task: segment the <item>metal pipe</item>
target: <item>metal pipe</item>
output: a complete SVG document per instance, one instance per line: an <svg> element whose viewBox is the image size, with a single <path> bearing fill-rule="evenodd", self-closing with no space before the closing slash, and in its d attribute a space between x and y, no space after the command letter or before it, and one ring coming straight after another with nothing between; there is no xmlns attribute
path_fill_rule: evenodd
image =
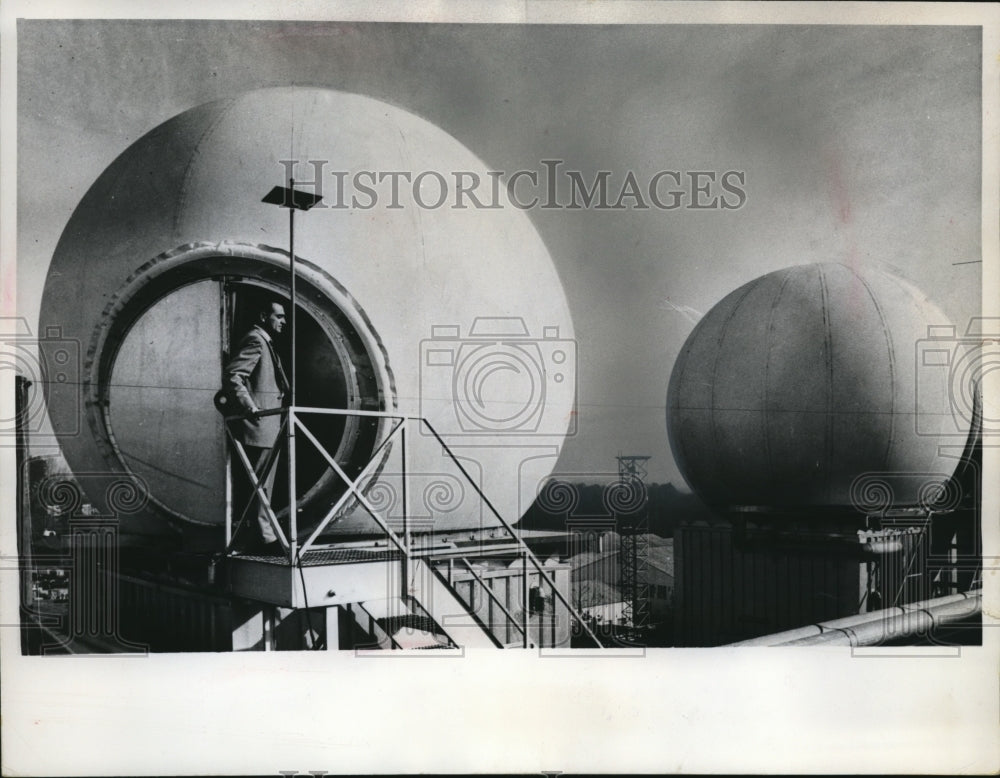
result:
<svg viewBox="0 0 1000 778"><path fill-rule="evenodd" d="M981 610L981 592L977 591L963 594L952 595L832 620L729 644L731 646L769 647L797 645L837 644L850 645L871 645L871 642L853 642L850 635L863 636L867 641L875 634L883 638L915 633L920 627L929 625L925 619L917 618L918 623L912 626L906 621L924 613L930 620L929 626L953 622L969 616ZM885 625L889 623L904 630L892 632L885 629Z"/></svg>
<svg viewBox="0 0 1000 778"><path fill-rule="evenodd" d="M294 237L294 215L296 209L294 203L294 178L289 178L289 194L293 201L289 205L290 257L290 330L291 356L290 393L290 404L294 407L296 399L296 283Z"/></svg>
<svg viewBox="0 0 1000 778"><path fill-rule="evenodd" d="M383 418L412 421L417 422L422 421L422 417L398 413L382 411L372 411L348 409L328 408L305 406L296 407L298 414L315 414ZM284 413L284 408L273 408L258 411L257 415L262 417ZM223 417L228 421L239 420L245 417L237 415Z"/></svg>
<svg viewBox="0 0 1000 778"><path fill-rule="evenodd" d="M348 409L314 407L304 406L296 408L299 414L320 414L365 417L387 418L401 420L421 421L422 417L398 413L383 411L372 411ZM280 412L272 410L271 413ZM265 415L264 411L259 415Z"/></svg>
<svg viewBox="0 0 1000 778"><path fill-rule="evenodd" d="M879 621L885 618L886 614L901 615L908 609L919 609L952 602L964 602L970 595L956 594L924 601L920 601L902 606L894 606L886 609L856 614L838 619L821 622L794 629L746 640L731 644L735 646L764 646L783 645L795 640L819 635L831 630L850 629L866 623Z"/></svg>
<svg viewBox="0 0 1000 778"><path fill-rule="evenodd" d="M289 516L289 564L294 564L298 552L297 527L296 472L296 445L294 429L297 423L294 408L294 404L287 409L287 427L288 443L287 462L288 466Z"/></svg>
<svg viewBox="0 0 1000 778"><path fill-rule="evenodd" d="M289 188L292 201L289 205L289 227L290 241L289 245L290 267L290 350L291 354L289 388L290 400L287 421L287 451L289 506L289 565L295 564L298 549L297 526L296 475L295 407L297 378L296 372L296 284L294 236L294 178L289 177Z"/></svg>
<svg viewBox="0 0 1000 778"><path fill-rule="evenodd" d="M952 602L961 602L967 599L966 594L957 594L914 603L904 606L896 606L881 610L855 614L837 619L820 622L794 629L741 641L729 645L738 646L769 646L786 645L790 642L813 637L832 631L857 628L862 624L884 620L887 615L901 615L906 612L903 608L912 608L919 609Z"/></svg>
<svg viewBox="0 0 1000 778"><path fill-rule="evenodd" d="M965 620L981 612L981 594L967 598L964 602L943 603L919 609L912 609L909 605L903 614L891 613L892 609L887 609L885 618L863 623L854 628L831 631L817 636L804 638L785 645L793 646L814 645L871 646L915 635L931 633L935 628Z"/></svg>

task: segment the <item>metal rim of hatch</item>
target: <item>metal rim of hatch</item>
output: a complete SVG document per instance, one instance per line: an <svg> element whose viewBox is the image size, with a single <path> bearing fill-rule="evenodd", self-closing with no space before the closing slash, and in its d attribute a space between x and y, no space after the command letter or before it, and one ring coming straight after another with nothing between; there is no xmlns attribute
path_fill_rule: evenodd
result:
<svg viewBox="0 0 1000 778"><path fill-rule="evenodd" d="M184 286L206 280L230 280L283 294L288 294L289 252L263 245L200 242L187 244L157 256L136 269L110 298L91 337L83 367L83 391L87 420L101 453L110 466L143 482L129 467L116 440L110 417L110 381L119 350L130 329L153 305ZM395 381L384 344L361 306L334 277L296 253L297 305L317 322L343 364L353 366L346 374L350 410L392 411L398 408ZM362 441L361 418L348 416L338 449L330 454L341 464L360 455L360 465L346 469L350 472L364 466L389 432L389 420L379 419L372 434ZM150 506L168 519L205 526L217 526L217 522L206 522L178 512L153 494L147 494ZM328 487L337 476L329 471L298 498L303 504ZM391 447L386 446L379 469L384 465ZM277 515L287 515L287 507Z"/></svg>

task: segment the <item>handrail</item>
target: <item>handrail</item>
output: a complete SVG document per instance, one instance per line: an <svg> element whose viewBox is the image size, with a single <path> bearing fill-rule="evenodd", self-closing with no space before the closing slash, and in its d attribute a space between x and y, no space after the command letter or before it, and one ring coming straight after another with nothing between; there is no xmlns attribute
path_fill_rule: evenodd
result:
<svg viewBox="0 0 1000 778"><path fill-rule="evenodd" d="M525 563L523 597L527 599L528 575L527 565L528 561L589 638L599 647L604 646L568 599L563 595L525 541L503 517L468 472L437 431L426 418L395 412L291 406L256 412L258 417L280 414L284 415L283 427L289 424L290 457L294 457L294 429L300 429L329 465L347 485L347 491L340 497L303 544L297 548L297 537L287 539L282 531L266 494L257 479L242 447L226 425L226 432L235 445L241 462L246 469L259 499L265 504L268 517L291 564L301 563L302 556L313 544L352 495L359 501L403 555L405 561L409 561L414 555L409 543L409 527L405 525L403 540L397 535L364 495L359 485L379 461L379 455L397 435L405 435L406 422L416 422L425 426L492 514L500 523L514 542ZM310 430L296 417L301 414L314 414L384 418L399 421L377 449L357 477L353 479L347 474ZM289 477L289 511L295 511L295 477ZM528 612L526 607L523 628L519 625L526 642L528 638ZM226 417L226 421L243 418L238 416ZM404 450L404 489L406 455Z"/></svg>
<svg viewBox="0 0 1000 778"><path fill-rule="evenodd" d="M526 628L521 626L492 590L476 572L466 558L460 557L461 560L475 580L486 592L490 598L502 611L506 615L508 619L524 636Z"/></svg>
<svg viewBox="0 0 1000 778"><path fill-rule="evenodd" d="M257 477L255 470L249 461L242 444L235 437L227 426L226 433L234 445L240 460L257 495L267 514L268 520L276 534L277 540L287 553L290 549L290 542L285 536L270 503L270 499ZM269 456L265 473L276 463L277 459ZM245 519L248 505L241 516L241 523ZM231 547L236 536L232 533L229 545Z"/></svg>
<svg viewBox="0 0 1000 778"><path fill-rule="evenodd" d="M409 554L405 544L382 519L368 501L357 488L357 483L366 476L378 461L378 455L399 432L402 428L402 422L391 432L373 455L356 479L352 481L310 431L297 419L293 419L293 423L302 431L340 477L347 483L348 489L338 500L299 550L300 555L313 545L315 541L332 520L334 516L353 493L377 521L388 536L402 553Z"/></svg>
<svg viewBox="0 0 1000 778"><path fill-rule="evenodd" d="M358 490L357 485L377 464L379 455L399 432L406 418L395 414L381 412L343 411L338 409L302 408L288 406L256 412L258 417L280 414L285 416L278 438L290 419L294 427L298 427L348 486L347 491L342 495L302 546L298 548L294 556L301 560L302 556L313 544L343 505L353 493L365 506L389 538L404 555L409 555L405 545ZM374 415L401 420L375 451L367 464L353 482L335 460L331 458L325 448L305 426L296 417L296 413L329 412L335 415ZM226 432L237 449L241 462L248 473L259 499L263 500L270 524L275 530L282 549L289 554L289 564L295 564L291 549L291 543L286 539L268 498L257 479L241 445L226 425ZM225 417L226 421L242 419L243 415ZM290 478L289 487L290 493L295 487L294 480ZM294 504L290 499L290 506Z"/></svg>
<svg viewBox="0 0 1000 778"><path fill-rule="evenodd" d="M526 559L530 560L543 580L550 586L553 592L576 620L580 626L599 648L603 648L603 644L584 622L582 617L558 589L554 582L544 570L541 563L523 540L512 527L499 513L485 494L481 490L430 423L422 417L421 422L427 427L468 481L476 492L493 514L516 541ZM527 576L524 587L527 588Z"/></svg>
<svg viewBox="0 0 1000 778"><path fill-rule="evenodd" d="M348 409L339 409L305 406L286 406L282 407L258 410L255 415L261 417L282 414L290 410L303 414L315 414L385 418L413 421L420 421L423 417L388 411L372 411ZM246 417L238 414L224 417L226 421L240 420Z"/></svg>
<svg viewBox="0 0 1000 778"><path fill-rule="evenodd" d="M238 533L242 527L252 504L252 499L244 506L234 530L231 512L227 506L227 546L224 553L228 554L232 548ZM269 452L265 460L261 474L265 479L268 473L277 465L277 447L273 447ZM234 438L227 422L223 427L235 446L238 442ZM279 428L278 439L286 431L287 419L283 419ZM272 523L272 527L276 527L276 515ZM280 532L280 525L275 528Z"/></svg>
<svg viewBox="0 0 1000 778"><path fill-rule="evenodd" d="M382 628L373 614L369 611L364 602L355 603L359 609L367 618L369 622L370 632L371 636L380 644L388 642L391 649L399 649L400 647L398 643L392 635ZM352 610L356 622L357 620L357 614Z"/></svg>

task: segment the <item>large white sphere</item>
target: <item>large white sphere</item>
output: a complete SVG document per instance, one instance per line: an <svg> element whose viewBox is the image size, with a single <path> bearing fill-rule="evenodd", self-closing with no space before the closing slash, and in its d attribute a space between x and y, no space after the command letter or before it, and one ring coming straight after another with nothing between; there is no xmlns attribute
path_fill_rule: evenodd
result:
<svg viewBox="0 0 1000 778"><path fill-rule="evenodd" d="M371 98L322 89L296 87L260 90L188 110L146 134L112 163L83 198L66 228L52 260L42 303L41 324L80 344L82 396L70 384L48 387L48 409L70 465L77 473L135 473L150 487L151 504L128 519L136 532L166 518L210 526L222 524L225 502L223 428L211 400L220 385L221 353L238 334L220 328L220 306L227 289L287 291L289 211L260 201L270 188L286 183L282 160L298 160L296 176L307 190L320 161L325 206L357 198L359 207L319 207L296 218L295 252L299 262L301 389L309 404L389 410L426 417L463 458L465 468L507 520L515 521L555 462L575 404L573 327L563 290L550 257L526 213L512 206L501 187L496 208L456 207L456 171L480 176L479 200L490 205L488 167L456 139L413 114ZM451 529L495 523L435 440L412 428L410 514L426 528ZM338 444L337 460L355 473L391 431L390 423L357 422ZM425 174L418 193L401 177L397 204L390 198L390 180L374 181L378 200L373 208L351 181L359 171L439 173L448 187L445 202L438 208L441 178ZM398 440L378 458L382 484L370 498L393 519L403 515ZM334 525L340 533L371 532L376 525L357 509ZM310 480L311 510L322 512L337 489L319 495ZM88 495L101 508L109 507L101 485ZM337 171L345 171L343 195L337 191Z"/></svg>
<svg viewBox="0 0 1000 778"><path fill-rule="evenodd" d="M673 453L688 484L709 504L722 507L751 506L786 508L916 504L929 499L928 487L943 482L955 471L955 454L941 456L940 445L950 443L960 451L970 425L951 397L949 369L945 364L928 364L922 357L930 333L947 331L948 318L919 291L889 274L831 263L791 267L762 276L727 295L701 319L683 346L672 373L667 398L667 421ZM956 339L944 337L933 349L942 353L956 349Z"/></svg>

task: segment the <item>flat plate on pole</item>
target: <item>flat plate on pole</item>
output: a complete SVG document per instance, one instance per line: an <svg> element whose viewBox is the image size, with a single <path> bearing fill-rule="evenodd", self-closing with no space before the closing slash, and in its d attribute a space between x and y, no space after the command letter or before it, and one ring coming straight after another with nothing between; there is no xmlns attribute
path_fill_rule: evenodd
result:
<svg viewBox="0 0 1000 778"><path fill-rule="evenodd" d="M263 197L262 202L288 208L294 208L305 211L309 210L321 201L322 197L316 194L286 187L275 186Z"/></svg>

